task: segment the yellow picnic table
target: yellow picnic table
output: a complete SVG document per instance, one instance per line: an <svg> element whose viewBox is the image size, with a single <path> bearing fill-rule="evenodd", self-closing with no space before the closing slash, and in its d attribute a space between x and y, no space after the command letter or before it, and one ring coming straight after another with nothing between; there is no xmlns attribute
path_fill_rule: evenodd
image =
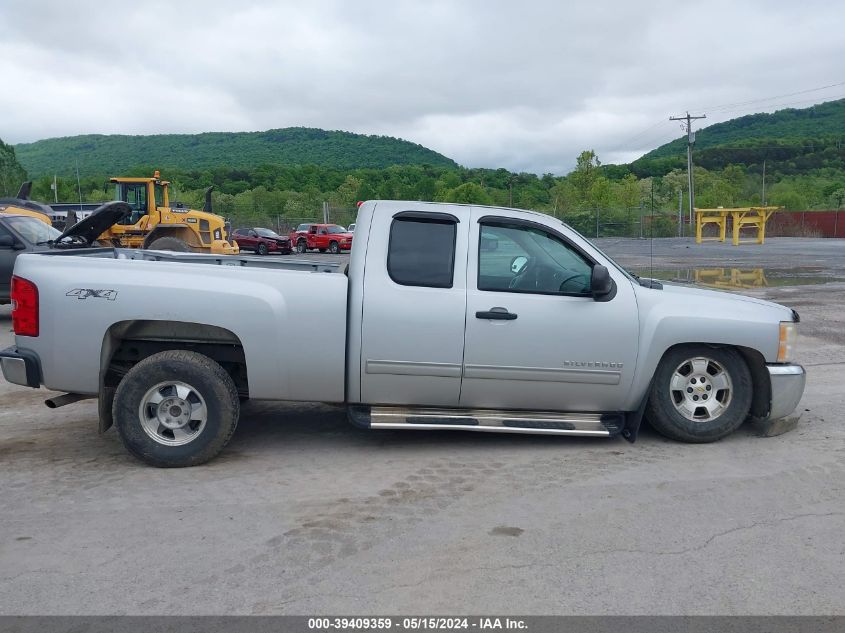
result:
<svg viewBox="0 0 845 633"><path fill-rule="evenodd" d="M740 230L744 227L748 226L757 228L757 236L753 241L763 245L765 237L765 225L771 215L783 207L771 207L719 208L711 209L695 208L696 224L696 243L701 244L705 239L712 240L718 239L721 243L725 241L728 217L732 219L733 235L732 243L737 246L740 242ZM702 238L702 232L703 226L710 223L719 225L719 238Z"/></svg>

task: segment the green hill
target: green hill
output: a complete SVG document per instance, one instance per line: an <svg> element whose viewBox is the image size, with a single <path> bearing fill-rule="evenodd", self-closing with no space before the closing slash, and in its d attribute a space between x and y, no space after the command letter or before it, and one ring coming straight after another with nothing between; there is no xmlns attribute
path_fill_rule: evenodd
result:
<svg viewBox="0 0 845 633"><path fill-rule="evenodd" d="M722 169L729 165L742 165L758 171L765 159L768 170L785 175L802 174L821 169L845 170L845 99L818 104L804 109L789 108L771 113L752 114L702 128L696 131L695 164L713 171ZM664 175L673 169L686 168L686 137L684 136L654 149L626 167L639 177Z"/></svg>
<svg viewBox="0 0 845 633"><path fill-rule="evenodd" d="M262 164L291 165L311 164L338 169L383 168L394 165L426 165L455 168L457 164L449 158L420 145L396 138L308 128L285 128L258 132L214 132L198 134L167 134L142 136L118 135L85 135L50 139L16 145L17 158L30 174L35 177L54 174L67 175L74 171L78 160L80 175L122 174L139 165L155 165L163 170L174 169L252 168Z"/></svg>

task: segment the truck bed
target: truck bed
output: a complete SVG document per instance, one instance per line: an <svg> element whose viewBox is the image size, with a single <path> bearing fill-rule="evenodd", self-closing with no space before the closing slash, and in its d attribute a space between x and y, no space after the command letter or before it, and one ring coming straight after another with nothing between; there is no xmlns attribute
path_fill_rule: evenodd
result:
<svg viewBox="0 0 845 633"><path fill-rule="evenodd" d="M114 248L50 250L43 253L19 256L14 274L36 283L39 292L41 332L38 337L18 337L18 346L34 351L41 359L43 385L56 390L87 394L98 393L102 351L113 331L139 319L158 325L188 323L213 326L231 333L243 349L249 369L249 395L253 398L343 402L344 396L348 280L339 264L255 256L230 256Z"/></svg>

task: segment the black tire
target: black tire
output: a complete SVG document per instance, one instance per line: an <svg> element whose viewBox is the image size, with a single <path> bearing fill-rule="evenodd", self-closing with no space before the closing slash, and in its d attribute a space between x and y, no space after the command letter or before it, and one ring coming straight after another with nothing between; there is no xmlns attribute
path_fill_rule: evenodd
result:
<svg viewBox="0 0 845 633"><path fill-rule="evenodd" d="M335 254L339 253L339 246L337 242L333 241L330 244L329 249L330 253Z"/></svg>
<svg viewBox="0 0 845 633"><path fill-rule="evenodd" d="M218 363L199 353L180 350L171 350L155 354L139 362L126 375L119 384L115 395L112 414L117 428L126 449L137 458L155 467L183 467L199 465L215 457L227 444L236 428L240 411L238 391L231 377ZM205 404L205 421L196 431L195 437L180 445L168 445L161 439L167 428L155 439L141 421L141 406L147 395L155 391L158 386L169 381L176 381L189 385Z"/></svg>
<svg viewBox="0 0 845 633"><path fill-rule="evenodd" d="M299 240L296 245L296 249L298 253L302 254L306 253L307 249L307 245L305 240Z"/></svg>
<svg viewBox="0 0 845 633"><path fill-rule="evenodd" d="M646 418L654 429L668 438L689 443L704 443L720 440L735 431L747 418L751 405L753 385L749 369L742 355L732 348L715 348L703 345L684 345L672 349L665 354L655 374L646 410ZM698 368L704 367L704 371L693 369L692 359L696 359ZM719 410L715 412L708 411L706 406L716 406ZM719 389L719 384L729 384L730 388ZM679 377L674 387L672 381L677 372ZM725 383L721 373L726 374L729 382Z"/></svg>
<svg viewBox="0 0 845 633"><path fill-rule="evenodd" d="M189 244L180 238L170 236L166 236L157 239L150 243L147 248L153 250L165 250L179 252L191 252L191 248Z"/></svg>
<svg viewBox="0 0 845 633"><path fill-rule="evenodd" d="M267 255L268 251L268 246L264 243L260 243L257 248L257 254L262 255L262 256Z"/></svg>

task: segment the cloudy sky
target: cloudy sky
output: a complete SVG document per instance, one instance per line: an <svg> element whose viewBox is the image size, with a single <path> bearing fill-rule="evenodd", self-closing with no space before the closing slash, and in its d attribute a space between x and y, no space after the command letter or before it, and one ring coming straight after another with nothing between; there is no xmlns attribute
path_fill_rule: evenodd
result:
<svg viewBox="0 0 845 633"><path fill-rule="evenodd" d="M0 138L13 143L85 133L145 133L261 130L295 125L402 137L439 151L464 165L560 174L570 171L580 150L593 147L604 163L628 161L682 133L667 117L689 111L708 114L708 123L751 113L845 97L845 5L829 0L670 2L666 1L612 2L430 0L426 1L184 1L162 2L1 0L0 79L4 88Z"/></svg>

